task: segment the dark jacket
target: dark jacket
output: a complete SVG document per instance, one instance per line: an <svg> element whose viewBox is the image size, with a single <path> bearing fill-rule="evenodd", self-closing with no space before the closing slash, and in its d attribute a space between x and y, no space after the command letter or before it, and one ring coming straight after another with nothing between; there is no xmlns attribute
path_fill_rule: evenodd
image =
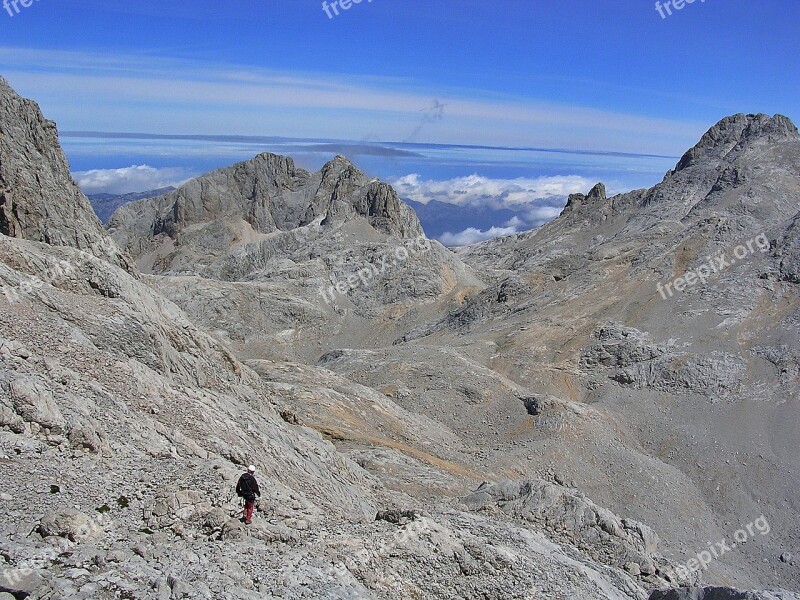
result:
<svg viewBox="0 0 800 600"><path fill-rule="evenodd" d="M244 473L240 478L237 484L236 491L238 496L239 496L250 502L254 501L256 496L260 496L260 490L257 482L254 476L249 473Z"/></svg>

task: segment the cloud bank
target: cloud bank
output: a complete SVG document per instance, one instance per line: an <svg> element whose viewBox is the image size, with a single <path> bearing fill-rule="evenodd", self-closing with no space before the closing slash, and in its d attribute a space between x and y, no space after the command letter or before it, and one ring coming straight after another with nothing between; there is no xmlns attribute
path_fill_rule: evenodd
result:
<svg viewBox="0 0 800 600"><path fill-rule="evenodd" d="M514 216L502 225L494 225L484 229L472 226L455 233L447 231L438 238L445 246L459 246L471 244L497 237L511 235L537 227L557 217L563 208L569 194L589 191L593 184L589 179L577 175L561 176L546 176L535 178L496 179L484 177L476 174L442 181L424 180L418 174L410 174L390 182L402 198L425 204L435 201L465 208L478 207L496 210L514 211Z"/></svg>
<svg viewBox="0 0 800 600"><path fill-rule="evenodd" d="M520 210L526 205L553 198L566 198L569 194L588 191L592 185L592 181L580 176L550 176L534 178L492 179L475 174L443 181L423 180L416 173L389 181L400 196L424 204L434 200L457 205L488 206L495 209L504 209Z"/></svg>
<svg viewBox="0 0 800 600"><path fill-rule="evenodd" d="M173 167L157 168L144 164L114 169L97 169L72 173L73 177L84 193L88 195L101 193L120 194L149 191L170 186L177 186L194 175L189 169Z"/></svg>
<svg viewBox="0 0 800 600"><path fill-rule="evenodd" d="M468 245L500 237L512 235L519 232L515 226L503 227L492 227L485 231L474 227L470 227L458 233L454 233L446 232L440 236L439 241L446 246L451 247Z"/></svg>

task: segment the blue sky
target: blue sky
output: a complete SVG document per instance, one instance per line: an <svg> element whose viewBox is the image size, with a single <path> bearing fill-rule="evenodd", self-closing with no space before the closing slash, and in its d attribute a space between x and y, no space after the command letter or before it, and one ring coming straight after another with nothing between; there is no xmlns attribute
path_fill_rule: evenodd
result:
<svg viewBox="0 0 800 600"><path fill-rule="evenodd" d="M35 99L62 130L269 136L597 150L677 156L691 146L707 128L723 116L738 112L779 112L800 120L800 4L794 0L698 0L662 19L651 0L496 0L365 0L329 19L318 0L139 0L130 3L107 0L36 0L31 7L0 11L0 73L22 94Z"/></svg>

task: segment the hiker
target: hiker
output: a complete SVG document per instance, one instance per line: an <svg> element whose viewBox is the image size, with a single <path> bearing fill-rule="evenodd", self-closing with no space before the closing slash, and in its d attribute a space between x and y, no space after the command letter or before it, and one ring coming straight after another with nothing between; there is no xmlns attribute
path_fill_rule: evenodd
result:
<svg viewBox="0 0 800 600"><path fill-rule="evenodd" d="M260 490L257 482L253 474L257 467L250 465L247 472L241 476L237 484L236 491L238 496L244 499L245 503L244 508L244 522L251 525L255 504L256 496L260 497Z"/></svg>

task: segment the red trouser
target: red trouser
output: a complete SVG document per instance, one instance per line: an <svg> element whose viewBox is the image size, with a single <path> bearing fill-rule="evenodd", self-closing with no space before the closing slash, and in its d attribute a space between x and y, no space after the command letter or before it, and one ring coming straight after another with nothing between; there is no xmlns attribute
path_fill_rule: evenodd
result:
<svg viewBox="0 0 800 600"><path fill-rule="evenodd" d="M244 513L245 522L250 524L255 506L255 500L251 501L245 500Z"/></svg>

